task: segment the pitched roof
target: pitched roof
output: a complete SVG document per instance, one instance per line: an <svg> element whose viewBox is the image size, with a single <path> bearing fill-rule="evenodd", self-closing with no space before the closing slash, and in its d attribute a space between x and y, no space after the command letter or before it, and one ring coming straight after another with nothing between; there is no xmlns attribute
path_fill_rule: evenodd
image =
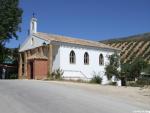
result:
<svg viewBox="0 0 150 113"><path fill-rule="evenodd" d="M108 45L98 42L94 41L79 39L70 37L58 35L50 34L39 32L38 32L34 34L33 35L48 41L53 41L67 43L75 44L79 45L88 46L100 48L111 49L115 50L119 50L120 52L120 49L108 46Z"/></svg>
<svg viewBox="0 0 150 113"><path fill-rule="evenodd" d="M33 56L28 57L29 60L34 59L49 59L45 56L37 53L35 54L31 55Z"/></svg>

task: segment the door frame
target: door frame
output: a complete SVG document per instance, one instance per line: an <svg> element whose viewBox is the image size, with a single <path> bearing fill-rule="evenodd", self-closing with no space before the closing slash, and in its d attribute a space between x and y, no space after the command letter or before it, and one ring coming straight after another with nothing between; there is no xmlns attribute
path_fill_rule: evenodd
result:
<svg viewBox="0 0 150 113"><path fill-rule="evenodd" d="M34 61L33 60L29 62L30 64L29 63L30 67L30 71L29 69L30 73L30 79L34 79Z"/></svg>

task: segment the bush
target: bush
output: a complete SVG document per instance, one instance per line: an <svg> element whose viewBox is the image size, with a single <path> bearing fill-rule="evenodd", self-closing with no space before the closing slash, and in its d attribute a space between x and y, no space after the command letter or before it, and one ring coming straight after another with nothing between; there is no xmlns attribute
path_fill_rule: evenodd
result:
<svg viewBox="0 0 150 113"><path fill-rule="evenodd" d="M138 79L135 83L135 81L130 82L129 81L127 85L129 86L136 87L144 87L146 85L150 85L150 80L146 80L141 78L142 79Z"/></svg>
<svg viewBox="0 0 150 113"><path fill-rule="evenodd" d="M131 64L127 63L122 65L121 68L121 76L127 77L125 78L129 81L130 81L134 80L140 77L141 73L141 72L145 71L143 72L148 72L148 71L150 68L148 70L147 66L148 66L147 62L144 61L144 59L139 57L140 58L136 58ZM144 70L142 69L147 68Z"/></svg>
<svg viewBox="0 0 150 113"><path fill-rule="evenodd" d="M81 83L85 83L87 82L81 79L77 79L76 82Z"/></svg>
<svg viewBox="0 0 150 113"><path fill-rule="evenodd" d="M101 84L102 80L102 78L98 75L94 74L93 78L90 80L90 84L91 83Z"/></svg>
<svg viewBox="0 0 150 113"><path fill-rule="evenodd" d="M17 79L18 77L18 75L16 74L11 74L9 77L9 79Z"/></svg>
<svg viewBox="0 0 150 113"><path fill-rule="evenodd" d="M108 86L109 85L117 86L117 82L109 82Z"/></svg>
<svg viewBox="0 0 150 113"><path fill-rule="evenodd" d="M150 80L148 78L147 80L142 78L140 80L139 78L136 82L137 85L142 86L146 85L150 85Z"/></svg>
<svg viewBox="0 0 150 113"><path fill-rule="evenodd" d="M150 74L150 64L146 65L148 66L142 71L148 74Z"/></svg>
<svg viewBox="0 0 150 113"><path fill-rule="evenodd" d="M127 81L127 86L137 87L137 86L135 81Z"/></svg>
<svg viewBox="0 0 150 113"><path fill-rule="evenodd" d="M62 76L64 72L63 70L59 68L59 69L54 70L51 74L48 74L48 79L52 80L56 80L54 79L58 80L62 79Z"/></svg>
<svg viewBox="0 0 150 113"><path fill-rule="evenodd" d="M51 75L48 71L47 77L47 81L49 79L51 79Z"/></svg>

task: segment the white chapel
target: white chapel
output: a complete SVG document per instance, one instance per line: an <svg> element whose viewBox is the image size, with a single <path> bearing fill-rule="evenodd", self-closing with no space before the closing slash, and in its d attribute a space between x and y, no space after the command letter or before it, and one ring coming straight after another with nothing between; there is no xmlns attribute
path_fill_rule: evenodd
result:
<svg viewBox="0 0 150 113"><path fill-rule="evenodd" d="M30 25L30 32L28 36L24 42L20 47L19 52L19 71L18 69L20 79L43 79L47 78L48 73L52 73L54 70L59 69L63 70L63 78L66 79L78 79L89 80L93 77L94 73L99 73L99 74L103 79L103 84L107 84L107 81L105 73L105 68L109 63L109 59L107 58L115 52L119 53L120 55L120 50L98 42L94 41L86 40L75 38L64 36L51 34L40 32L37 31L37 19L33 17L31 20Z"/></svg>

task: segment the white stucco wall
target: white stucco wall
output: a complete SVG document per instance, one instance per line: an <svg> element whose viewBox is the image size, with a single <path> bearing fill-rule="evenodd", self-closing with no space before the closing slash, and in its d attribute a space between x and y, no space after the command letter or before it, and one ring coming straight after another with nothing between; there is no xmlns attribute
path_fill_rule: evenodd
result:
<svg viewBox="0 0 150 113"><path fill-rule="evenodd" d="M52 69L53 71L59 68L60 68L60 48L59 50L60 46L58 45L53 45L53 65Z"/></svg>
<svg viewBox="0 0 150 113"><path fill-rule="evenodd" d="M49 42L45 40L44 40L33 35L30 35L25 41L20 48L19 51L20 52L30 49L32 49L43 45L43 43L44 41L47 45ZM33 44L31 43L32 39L33 37L33 42L34 40Z"/></svg>
<svg viewBox="0 0 150 113"><path fill-rule="evenodd" d="M102 48L98 48L86 46L82 46L80 45L63 43L57 42L53 42L47 41L33 35L31 37L30 35L22 46L21 45L20 51L24 51L26 50L35 48L44 44L42 43L44 42L47 44L52 43L53 47L53 65L52 70L58 69L59 68L63 70L64 72L63 77L65 77L67 79L80 79L89 80L93 77L94 73L99 74L103 79L102 84L106 84L108 81L106 76L105 75L105 67L109 62L108 56L114 53L114 50L106 49ZM70 64L69 57L71 51L72 49L75 53L76 57L76 63L74 64ZM89 56L89 64L87 65L84 64L84 56L85 52L88 52ZM99 65L99 55L102 54L103 54L104 60L104 65ZM34 40L34 44L31 44L32 37Z"/></svg>
<svg viewBox="0 0 150 113"><path fill-rule="evenodd" d="M89 79L93 77L94 72L97 73L99 73L101 76L102 77L104 76L105 72L105 67L108 62L109 64L108 56L114 53L113 51L101 49L99 48L87 47L78 45L68 44L61 44L60 49L60 68L64 70L64 74L63 76L67 78L72 78L77 79L81 78L82 79ZM74 64L70 64L69 59L69 55L71 50L73 50L75 52L76 58L76 63ZM89 64L87 65L84 64L84 53L87 52L88 52L89 56ZM99 65L99 56L102 52L104 59L104 65ZM104 77L104 82L106 78L107 77Z"/></svg>

